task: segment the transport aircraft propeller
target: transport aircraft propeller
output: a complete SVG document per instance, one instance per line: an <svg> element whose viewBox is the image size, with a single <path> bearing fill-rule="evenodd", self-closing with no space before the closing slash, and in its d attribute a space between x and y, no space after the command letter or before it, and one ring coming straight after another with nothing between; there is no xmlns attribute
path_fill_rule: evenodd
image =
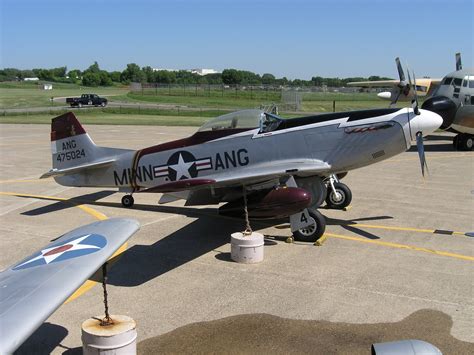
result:
<svg viewBox="0 0 474 355"><path fill-rule="evenodd" d="M394 88L396 91L396 93L391 95L392 99L390 106L392 106L396 104L398 100L402 93L408 94L411 86L410 85L406 80L406 79L399 57L395 59L399 76L400 81L398 85Z"/></svg>

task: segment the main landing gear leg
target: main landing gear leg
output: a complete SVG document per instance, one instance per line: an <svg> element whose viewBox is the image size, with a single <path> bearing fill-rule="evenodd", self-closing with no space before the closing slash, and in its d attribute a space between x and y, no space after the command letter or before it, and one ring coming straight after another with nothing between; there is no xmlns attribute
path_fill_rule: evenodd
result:
<svg viewBox="0 0 474 355"><path fill-rule="evenodd" d="M338 181L336 174L335 176L334 174L329 176L328 180L327 189L327 193L326 202L328 207L334 209L343 209L350 204L352 199L352 195L351 191L348 186Z"/></svg>
<svg viewBox="0 0 474 355"><path fill-rule="evenodd" d="M124 207L131 208L134 204L134 199L132 195L133 194L128 194L123 196L121 202Z"/></svg>

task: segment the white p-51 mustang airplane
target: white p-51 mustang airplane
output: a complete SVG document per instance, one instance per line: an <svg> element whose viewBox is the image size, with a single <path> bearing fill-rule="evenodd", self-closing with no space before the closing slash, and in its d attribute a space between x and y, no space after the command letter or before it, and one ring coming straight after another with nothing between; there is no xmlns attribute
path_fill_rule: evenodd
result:
<svg viewBox="0 0 474 355"><path fill-rule="evenodd" d="M206 123L191 137L137 150L97 147L72 112L52 119L51 141L53 169L41 177L54 177L57 183L65 186L117 188L127 194L121 199L125 207L133 207L135 193L163 193L159 204L185 198L187 206L227 203L218 210L224 215L243 216L244 200L247 200L249 217L270 219L290 217L291 230L298 240L314 241L325 232L325 218L316 210L325 199L330 206L339 207L349 204L351 192L347 186L337 181L337 174L375 163L406 151L416 139L423 170L425 165L422 137L435 131L442 123L441 116L430 111L415 108L392 108L324 114L298 118L286 119L258 110L245 110L223 115ZM329 181L326 188L325 179Z"/></svg>

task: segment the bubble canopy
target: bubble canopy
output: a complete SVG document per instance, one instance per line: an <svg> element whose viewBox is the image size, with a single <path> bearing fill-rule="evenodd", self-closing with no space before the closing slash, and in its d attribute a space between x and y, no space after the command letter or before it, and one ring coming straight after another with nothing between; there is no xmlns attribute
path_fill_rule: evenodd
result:
<svg viewBox="0 0 474 355"><path fill-rule="evenodd" d="M253 109L248 109L234 112L217 117L207 122L199 128L198 132L210 131L234 129L246 129L244 128L252 129L260 127L261 122L265 118L265 114L263 110Z"/></svg>

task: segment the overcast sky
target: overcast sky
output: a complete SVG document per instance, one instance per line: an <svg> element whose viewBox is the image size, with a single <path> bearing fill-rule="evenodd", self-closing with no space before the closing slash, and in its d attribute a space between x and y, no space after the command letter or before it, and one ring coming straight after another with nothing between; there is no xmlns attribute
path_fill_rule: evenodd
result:
<svg viewBox="0 0 474 355"><path fill-rule="evenodd" d="M341 77L379 75L397 77L394 59L398 55L415 70L417 76L441 77L455 68L454 52L461 51L464 67L473 66L474 31L473 26L473 0L401 0L393 1L359 0L307 1L301 0L197 0L193 1L99 0L0 0L1 6L0 67L33 68L66 66L70 69L86 69L94 60L105 70L123 70L127 63L135 62L141 66L182 69L195 68L211 68L219 70L230 68L248 70L262 74L269 71L278 77L309 79L313 76Z"/></svg>

